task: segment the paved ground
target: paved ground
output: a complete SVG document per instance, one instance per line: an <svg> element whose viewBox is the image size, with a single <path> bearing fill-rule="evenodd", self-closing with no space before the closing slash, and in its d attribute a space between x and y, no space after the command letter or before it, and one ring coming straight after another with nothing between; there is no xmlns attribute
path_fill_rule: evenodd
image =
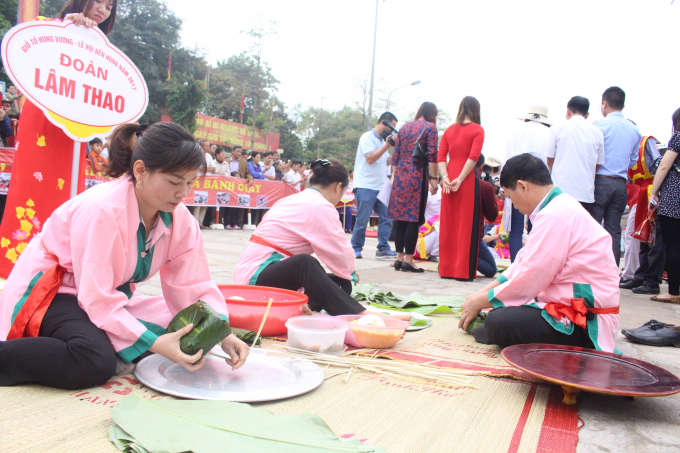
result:
<svg viewBox="0 0 680 453"><path fill-rule="evenodd" d="M579 397L580 405L580 415L586 425L580 430L578 453L603 452L680 452L680 395L663 398L643 398L631 399L582 393ZM394 271L389 262L379 261L374 258L377 244L377 239L368 238L362 260L357 261L362 283L380 284L382 290L408 294L414 291L432 295L449 295L468 296L488 284L489 279L481 279L473 283L464 283L440 279L437 273L411 274ZM219 284L233 284L233 270L243 247L253 231L204 230L203 237L213 279ZM652 319L680 325L680 305L671 305L650 301L648 296L638 296L629 291L621 290L621 328L637 327ZM680 350L672 347L656 348L633 344L620 334L616 346L626 355L653 363L680 375ZM145 294L161 294L159 281L158 277L138 287Z"/></svg>

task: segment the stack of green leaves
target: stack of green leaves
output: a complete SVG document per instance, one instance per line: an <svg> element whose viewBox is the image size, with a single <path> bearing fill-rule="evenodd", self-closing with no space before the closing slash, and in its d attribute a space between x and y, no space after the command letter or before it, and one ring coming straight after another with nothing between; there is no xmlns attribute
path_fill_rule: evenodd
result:
<svg viewBox="0 0 680 453"><path fill-rule="evenodd" d="M392 292L384 293L380 292L378 285L366 284L354 286L352 295L358 302L368 302L370 305L394 310L419 313L424 315L447 314L452 314L460 312L460 308L465 299L461 297L453 296L424 296L415 292L407 296L400 295Z"/></svg>
<svg viewBox="0 0 680 453"><path fill-rule="evenodd" d="M179 312L172 320L167 328L166 333L170 333L178 331L190 324L193 324L193 330L181 338L180 343L180 348L182 352L188 355L195 355L200 349L204 357L211 349L225 338L232 332L228 322L205 302L199 301Z"/></svg>
<svg viewBox="0 0 680 453"><path fill-rule="evenodd" d="M111 418L115 424L109 430L109 439L119 450L128 453L171 452L213 453L222 452L332 453L338 452L355 453L388 453L383 448L361 444L358 440L337 437L322 419L310 412L297 415L274 415L267 411L244 404L225 401L151 400L132 393L121 400L111 411Z"/></svg>

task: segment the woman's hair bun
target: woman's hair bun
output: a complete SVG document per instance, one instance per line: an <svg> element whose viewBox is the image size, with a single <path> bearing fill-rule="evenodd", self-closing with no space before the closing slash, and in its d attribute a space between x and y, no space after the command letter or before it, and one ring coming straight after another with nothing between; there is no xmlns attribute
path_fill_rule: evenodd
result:
<svg viewBox="0 0 680 453"><path fill-rule="evenodd" d="M343 187L347 187L349 183L349 179L347 170L341 162L335 159L325 160L326 159L313 162L310 166L313 173L310 181L312 185L317 185L322 187L326 187L335 183L341 183Z"/></svg>
<svg viewBox="0 0 680 453"><path fill-rule="evenodd" d="M133 168L136 161L142 161L146 169L152 172L173 173L183 170L187 171L196 169L204 173L206 169L206 159L203 151L190 133L183 127L175 123L155 123L151 125L132 123L122 124L115 129L109 140L109 164L107 170L108 175L115 179L129 173L134 179Z"/></svg>
<svg viewBox="0 0 680 453"><path fill-rule="evenodd" d="M323 177L328 172L328 168L332 165L329 161L324 161L318 160L314 162L313 162L310 168L314 173L314 174L320 176L318 177Z"/></svg>
<svg viewBox="0 0 680 453"><path fill-rule="evenodd" d="M136 137L141 137L146 130L147 129L149 128L149 124L144 123L140 123L136 130Z"/></svg>

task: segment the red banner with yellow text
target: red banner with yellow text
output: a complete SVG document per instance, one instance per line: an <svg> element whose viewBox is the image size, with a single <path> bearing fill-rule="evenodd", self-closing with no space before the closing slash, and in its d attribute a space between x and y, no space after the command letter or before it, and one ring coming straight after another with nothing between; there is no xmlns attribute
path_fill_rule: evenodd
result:
<svg viewBox="0 0 680 453"><path fill-rule="evenodd" d="M251 149L251 141L253 128L249 126L208 116L202 114L198 114L196 120L196 129L194 134L195 138L208 141L223 146L231 147L235 145L239 145L246 149ZM254 145L252 149L259 151L268 151L277 150L279 146L280 133L264 133L260 130L256 128Z"/></svg>
<svg viewBox="0 0 680 453"><path fill-rule="evenodd" d="M299 192L299 191L288 184L280 181L257 180L250 183L244 179L221 176L207 176L203 179L197 179L192 189L183 201L186 206L194 206L236 207L254 209L264 209L271 208L276 201ZM9 186L13 159L15 150L11 148L0 148L0 194L6 194ZM95 172L87 162L84 174L85 190L112 179L105 176L100 172Z"/></svg>
<svg viewBox="0 0 680 453"><path fill-rule="evenodd" d="M278 200L300 192L288 184L280 181L256 180L250 184L247 180L222 176L206 176L203 180L197 179L189 194L183 201L185 205L192 206L234 207L256 209L270 209Z"/></svg>

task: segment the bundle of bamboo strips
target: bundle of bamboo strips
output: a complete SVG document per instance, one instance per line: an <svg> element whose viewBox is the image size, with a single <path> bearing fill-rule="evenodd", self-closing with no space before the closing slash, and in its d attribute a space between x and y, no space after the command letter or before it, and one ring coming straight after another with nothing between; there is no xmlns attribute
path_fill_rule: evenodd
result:
<svg viewBox="0 0 680 453"><path fill-rule="evenodd" d="M449 368L440 367L427 363L420 364L414 363L396 362L378 358L357 356L335 356L317 353L285 346L281 346L285 351L271 350L267 353L282 355L290 358L305 359L316 363L334 367L349 368L349 370L338 373L328 378L347 373L346 382L354 371L361 370L384 375L402 378L406 380L418 382L427 381L431 384L449 387L453 386L475 388L471 383L470 377L479 374L475 372L453 371ZM365 350L351 352L364 352Z"/></svg>

